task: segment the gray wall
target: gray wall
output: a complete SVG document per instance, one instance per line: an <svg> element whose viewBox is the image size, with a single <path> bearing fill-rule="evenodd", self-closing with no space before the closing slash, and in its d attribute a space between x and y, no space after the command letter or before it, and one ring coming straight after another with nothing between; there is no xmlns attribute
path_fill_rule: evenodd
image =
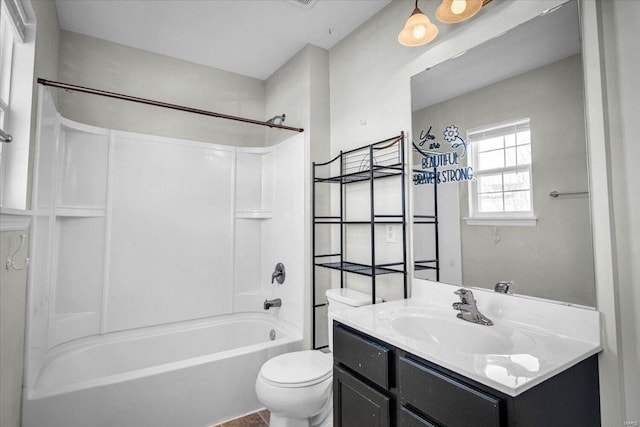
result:
<svg viewBox="0 0 640 427"><path fill-rule="evenodd" d="M0 235L0 258L3 264L0 270L0 409L0 427L20 427L24 351L25 311L27 288L27 270L5 269L4 264L8 257L14 254L20 242L20 235L24 234L28 237L29 233L27 229L21 230L3 231L6 224L2 224ZM15 264L20 268L24 266L24 261L28 254L28 244L15 255ZM2 218L2 223L6 219Z"/></svg>
<svg viewBox="0 0 640 427"><path fill-rule="evenodd" d="M264 81L161 55L64 30L60 34L59 79L64 82L217 112L265 121ZM64 117L87 124L114 129L239 146L264 146L265 127L138 104L90 95L59 91L59 109Z"/></svg>
<svg viewBox="0 0 640 427"><path fill-rule="evenodd" d="M31 2L37 19L36 32L36 41L35 52L32 109L34 113L31 117L31 140L29 169L33 170L33 163L34 155L33 150L35 145L37 118L38 89L37 81L38 77L53 80L58 80L58 61L60 30L55 3L45 0L37 0ZM31 181L28 188L27 207L30 203ZM54 93L54 102L58 101Z"/></svg>
<svg viewBox="0 0 640 427"><path fill-rule="evenodd" d="M313 45L307 45L265 81L266 115L270 117L286 113L286 125L304 128L309 135L312 161L325 161L329 154L329 51ZM267 145L272 145L290 137L290 132L276 129L267 133L266 139Z"/></svg>
<svg viewBox="0 0 640 427"><path fill-rule="evenodd" d="M468 225L462 218L469 216L468 186L466 182L457 184L447 183L442 186L458 185L460 192L460 219L462 255L462 280L465 286L491 287L500 280L515 280L513 292L591 306L596 306L592 241L589 208L589 198L585 195L554 198L549 197L549 191L579 191L588 189L581 57L577 55L413 113L414 136L425 126L433 126L433 133L440 138L442 129L452 123L458 125L463 136L467 129L524 117L531 118L533 208L538 220L536 226L492 226ZM456 233L441 229L441 242L446 248L448 236ZM442 215L447 216L447 209L440 209Z"/></svg>

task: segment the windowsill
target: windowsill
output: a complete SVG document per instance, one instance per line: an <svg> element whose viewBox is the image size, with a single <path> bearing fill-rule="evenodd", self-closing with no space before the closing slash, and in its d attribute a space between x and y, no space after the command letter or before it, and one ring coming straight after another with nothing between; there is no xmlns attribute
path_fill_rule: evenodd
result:
<svg viewBox="0 0 640 427"><path fill-rule="evenodd" d="M464 218L467 224L471 226L536 226L537 222L537 217L516 217L506 217L468 217Z"/></svg>
<svg viewBox="0 0 640 427"><path fill-rule="evenodd" d="M29 228L31 221L31 211L6 208L0 208L0 232L24 230Z"/></svg>

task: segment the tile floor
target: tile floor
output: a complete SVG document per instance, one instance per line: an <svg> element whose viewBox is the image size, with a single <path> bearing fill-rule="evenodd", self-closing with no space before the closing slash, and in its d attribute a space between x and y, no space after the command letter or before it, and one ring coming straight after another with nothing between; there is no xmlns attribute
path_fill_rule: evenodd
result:
<svg viewBox="0 0 640 427"><path fill-rule="evenodd" d="M268 427L269 423L269 411L265 409L260 411L217 425L212 427Z"/></svg>

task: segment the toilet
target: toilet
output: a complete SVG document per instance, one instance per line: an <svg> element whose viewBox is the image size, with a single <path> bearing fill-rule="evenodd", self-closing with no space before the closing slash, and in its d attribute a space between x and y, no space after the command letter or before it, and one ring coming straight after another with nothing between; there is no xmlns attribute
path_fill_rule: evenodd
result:
<svg viewBox="0 0 640 427"><path fill-rule="evenodd" d="M288 353L277 356L267 361L262 367L257 378L255 387L258 399L271 412L269 427L329 427L333 425L332 377L333 358L331 352L327 353L317 350L309 350ZM326 294L329 304L327 313L370 304L372 296L352 289L341 288L327 290ZM329 335L329 349L332 350L332 317L328 315ZM378 297L376 302L383 302Z"/></svg>

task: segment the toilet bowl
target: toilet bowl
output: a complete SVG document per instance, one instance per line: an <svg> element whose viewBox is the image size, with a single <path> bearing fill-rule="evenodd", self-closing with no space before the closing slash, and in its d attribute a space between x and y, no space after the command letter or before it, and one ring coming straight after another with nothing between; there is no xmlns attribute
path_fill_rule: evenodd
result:
<svg viewBox="0 0 640 427"><path fill-rule="evenodd" d="M307 350L283 354L268 360L262 367L256 380L255 388L258 399L270 412L270 427L329 427L333 425L332 376L333 361L332 354L316 350ZM326 294L329 304L328 313L348 308L371 304L371 296L355 290L343 288L341 289L329 289ZM332 328L332 318L328 316L329 332ZM378 297L375 302L382 302ZM330 349L332 343L330 334Z"/></svg>
<svg viewBox="0 0 640 427"><path fill-rule="evenodd" d="M283 354L267 361L262 367L256 381L256 391L258 398L271 413L270 422L270 427L302 427L319 426L327 418L331 411L332 369L333 360L331 354L313 350L308 350Z"/></svg>

